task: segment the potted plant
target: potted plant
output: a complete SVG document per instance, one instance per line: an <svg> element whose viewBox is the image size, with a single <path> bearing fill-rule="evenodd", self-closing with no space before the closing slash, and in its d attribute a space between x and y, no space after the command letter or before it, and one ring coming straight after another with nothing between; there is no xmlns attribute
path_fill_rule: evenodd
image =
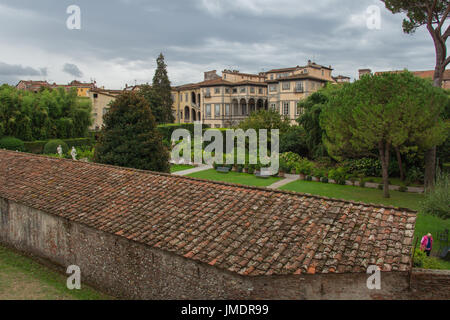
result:
<svg viewBox="0 0 450 320"><path fill-rule="evenodd" d="M314 181L319 182L320 182L322 177L324 176L323 172L324 171L319 168L314 168L313 171Z"/></svg>

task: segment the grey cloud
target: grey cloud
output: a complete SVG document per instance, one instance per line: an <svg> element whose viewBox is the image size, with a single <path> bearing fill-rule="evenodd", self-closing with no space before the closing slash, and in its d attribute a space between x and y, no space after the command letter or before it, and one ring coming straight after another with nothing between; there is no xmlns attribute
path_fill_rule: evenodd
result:
<svg viewBox="0 0 450 320"><path fill-rule="evenodd" d="M83 75L83 74L79 68L74 64L66 63L63 68L63 70L64 72L77 78L81 78Z"/></svg>
<svg viewBox="0 0 450 320"><path fill-rule="evenodd" d="M0 84L6 83L9 84L16 84L24 78L43 77L47 77L47 68L43 68L37 69L27 66L17 65L8 64L0 61Z"/></svg>
<svg viewBox="0 0 450 320"><path fill-rule="evenodd" d="M38 70L28 66L17 65L13 65L2 62L0 62L0 77L3 76L35 76L46 75L46 68L42 68Z"/></svg>
<svg viewBox="0 0 450 320"><path fill-rule="evenodd" d="M61 1L43 0L36 2L21 0L3 0L4 5L34 14L33 25L24 18L3 16L0 11L0 39L12 44L18 39L46 51L63 55L80 62L88 68L92 60L114 62L118 61L131 62L138 61L142 69L154 69L154 60L161 50L166 56L172 81L177 84L198 80L205 67L221 68L230 66L248 72L257 72L263 69L300 65L313 58L318 63L334 66L336 72L355 77L359 67L370 67L376 69L394 69L408 67L412 69L431 69L434 64L434 54L432 44L426 30L421 29L413 36L404 35L401 28L402 16L390 14L379 0L324 0L312 2L308 0L231 0L227 1L213 0L155 0L151 1L139 0L96 1L78 0L82 15L82 30L68 30L65 26L66 15L65 10L72 1ZM382 13L382 30L369 30L364 23L365 11L369 5L379 5ZM131 81L117 74L115 79L104 79L101 74L91 74L99 82L108 85L108 81L122 82ZM192 66L192 76L185 71L176 71L176 66ZM49 66L49 72L58 66ZM152 81L150 76L145 81Z"/></svg>

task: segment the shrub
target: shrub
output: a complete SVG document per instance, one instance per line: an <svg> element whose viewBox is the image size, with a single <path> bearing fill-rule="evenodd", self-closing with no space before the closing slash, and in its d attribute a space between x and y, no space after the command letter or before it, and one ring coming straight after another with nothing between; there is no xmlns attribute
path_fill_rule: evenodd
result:
<svg viewBox="0 0 450 320"><path fill-rule="evenodd" d="M302 160L301 156L292 152L286 152L288 153L284 153L280 154L279 158L280 162L280 169L281 167L284 172L289 172L289 174L292 170L296 169L298 163Z"/></svg>
<svg viewBox="0 0 450 320"><path fill-rule="evenodd" d="M308 181L312 181L312 176L309 176L309 175L305 177L305 180Z"/></svg>
<svg viewBox="0 0 450 320"><path fill-rule="evenodd" d="M67 144L63 141L58 139L54 139L47 142L44 147L44 154L57 154L57 149L60 144L64 155L65 154L69 151L69 148Z"/></svg>
<svg viewBox="0 0 450 320"><path fill-rule="evenodd" d="M422 170L420 168L416 167L412 167L407 171L406 176L406 182L407 184L416 183L422 183L424 180L424 174Z"/></svg>
<svg viewBox="0 0 450 320"><path fill-rule="evenodd" d="M360 178L359 181L359 185L361 188L365 188L365 186L366 182L365 182L364 178Z"/></svg>
<svg viewBox="0 0 450 320"><path fill-rule="evenodd" d="M0 149L5 149L15 151L24 151L24 143L22 140L12 137L5 137L1 139L0 140Z"/></svg>
<svg viewBox="0 0 450 320"><path fill-rule="evenodd" d="M414 267L418 268L429 269L443 269L441 265L438 260L434 257L428 257L424 251L417 249L416 250L414 256Z"/></svg>
<svg viewBox="0 0 450 320"><path fill-rule="evenodd" d="M337 184L344 185L345 185L347 177L348 177L347 170L347 169L343 167L340 167L336 169L331 169L328 174L328 176L329 178L334 180Z"/></svg>
<svg viewBox="0 0 450 320"><path fill-rule="evenodd" d="M295 168L297 174L310 175L312 174L314 168L314 164L306 159L301 159L299 163L297 163Z"/></svg>
<svg viewBox="0 0 450 320"><path fill-rule="evenodd" d="M347 160L344 164L348 167L348 171L351 173L356 173L363 174L366 176L380 176L381 172L381 164L380 160L376 159L368 158L363 158L359 159Z"/></svg>
<svg viewBox="0 0 450 320"><path fill-rule="evenodd" d="M327 177L323 177L319 180L323 183L328 183L329 181Z"/></svg>
<svg viewBox="0 0 450 320"><path fill-rule="evenodd" d="M409 189L405 186L400 186L398 190L398 191L403 192L407 192L408 190Z"/></svg>
<svg viewBox="0 0 450 320"><path fill-rule="evenodd" d="M378 184L377 188L380 190L383 190L383 186L384 188L383 184Z"/></svg>
<svg viewBox="0 0 450 320"><path fill-rule="evenodd" d="M438 172L435 187L431 191L427 192L425 200L422 203L422 208L423 212L437 216L444 219L450 219L450 174L446 173Z"/></svg>
<svg viewBox="0 0 450 320"><path fill-rule="evenodd" d="M45 144L49 141L33 141L31 142L24 142L24 148L26 152L37 154L42 154L44 151Z"/></svg>

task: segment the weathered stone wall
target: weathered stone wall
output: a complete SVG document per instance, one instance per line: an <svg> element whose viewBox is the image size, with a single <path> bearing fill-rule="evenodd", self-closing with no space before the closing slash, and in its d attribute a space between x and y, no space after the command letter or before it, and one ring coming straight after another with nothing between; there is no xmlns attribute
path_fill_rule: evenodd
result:
<svg viewBox="0 0 450 320"><path fill-rule="evenodd" d="M0 241L19 250L47 259L55 264L64 268L70 265L77 265L81 268L82 280L114 296L137 299L393 299L409 298L408 274L392 272L382 274L382 290L368 290L366 286L367 274L326 274L287 276L243 277L154 248L150 247L76 223L70 222L60 217L43 212L0 198ZM426 284L432 298L435 291L434 283L440 281L429 277L418 274L413 278ZM448 287L450 281L450 275L442 276Z"/></svg>

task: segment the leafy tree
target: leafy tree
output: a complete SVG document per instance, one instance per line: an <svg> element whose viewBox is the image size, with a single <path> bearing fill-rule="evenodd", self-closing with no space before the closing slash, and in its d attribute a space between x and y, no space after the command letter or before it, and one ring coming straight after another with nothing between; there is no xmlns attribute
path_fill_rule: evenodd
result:
<svg viewBox="0 0 450 320"><path fill-rule="evenodd" d="M133 92L126 92L119 96L111 104L109 112L104 115L104 122L98 144L95 150L95 161L101 163L154 171L165 172L169 172L169 154L167 149L163 145L161 136L157 130L157 126L149 105L147 101L141 96Z"/></svg>
<svg viewBox="0 0 450 320"><path fill-rule="evenodd" d="M52 138L68 138L85 137L92 122L91 113L92 106L90 100L77 97L76 88L68 91L62 88L53 90L45 89L41 90L37 93L23 91L7 85L0 86L0 136L4 135L16 137L26 141L37 140L44 140Z"/></svg>
<svg viewBox="0 0 450 320"><path fill-rule="evenodd" d="M287 132L283 132L280 136L280 153L292 152L302 156L303 157L307 157L309 152L308 145L307 147L306 139L307 135L303 127L299 126L291 126Z"/></svg>
<svg viewBox="0 0 450 320"><path fill-rule="evenodd" d="M446 0L382 0L385 4L386 8L395 14L398 13L405 13L407 17L403 22L403 29L405 33L412 34L421 26L425 26L433 39L436 55L436 62L434 76L434 86L441 87L446 66L450 63L450 59L447 55L446 41L450 35L450 26L448 26L444 32L443 28L450 12L450 1ZM425 187L430 187L434 185L436 161L436 146L434 146L427 151L426 156Z"/></svg>
<svg viewBox="0 0 450 320"><path fill-rule="evenodd" d="M448 98L442 89L434 87L427 81L419 78L408 72L396 74L384 74L377 76L368 75L352 84L347 85L330 97L329 101L321 116L321 124L326 133L324 141L329 153L338 160L343 151L352 149L358 152L369 152L374 149L378 149L378 155L381 162L384 187L384 196L389 198L389 166L391 149L400 147L409 141L425 148L441 144L445 138L445 124L441 117L442 109Z"/></svg>
<svg viewBox="0 0 450 320"><path fill-rule="evenodd" d="M147 92L144 96L148 99L151 104L152 110L157 122L160 124L167 123L173 123L175 119L173 115L173 103L171 91L171 84L169 80L167 70L167 66L164 60L164 55L161 53L157 59L157 69L156 69L151 90L150 91L148 87L144 88Z"/></svg>
<svg viewBox="0 0 450 320"><path fill-rule="evenodd" d="M260 110L251 114L251 115L238 125L238 128L242 129L245 131L249 129L255 129L258 133L258 130L263 129L268 129L268 134L270 137L270 129L280 129L280 134L287 132L290 128L290 123L288 119L287 119L276 111L272 109L267 110Z"/></svg>

